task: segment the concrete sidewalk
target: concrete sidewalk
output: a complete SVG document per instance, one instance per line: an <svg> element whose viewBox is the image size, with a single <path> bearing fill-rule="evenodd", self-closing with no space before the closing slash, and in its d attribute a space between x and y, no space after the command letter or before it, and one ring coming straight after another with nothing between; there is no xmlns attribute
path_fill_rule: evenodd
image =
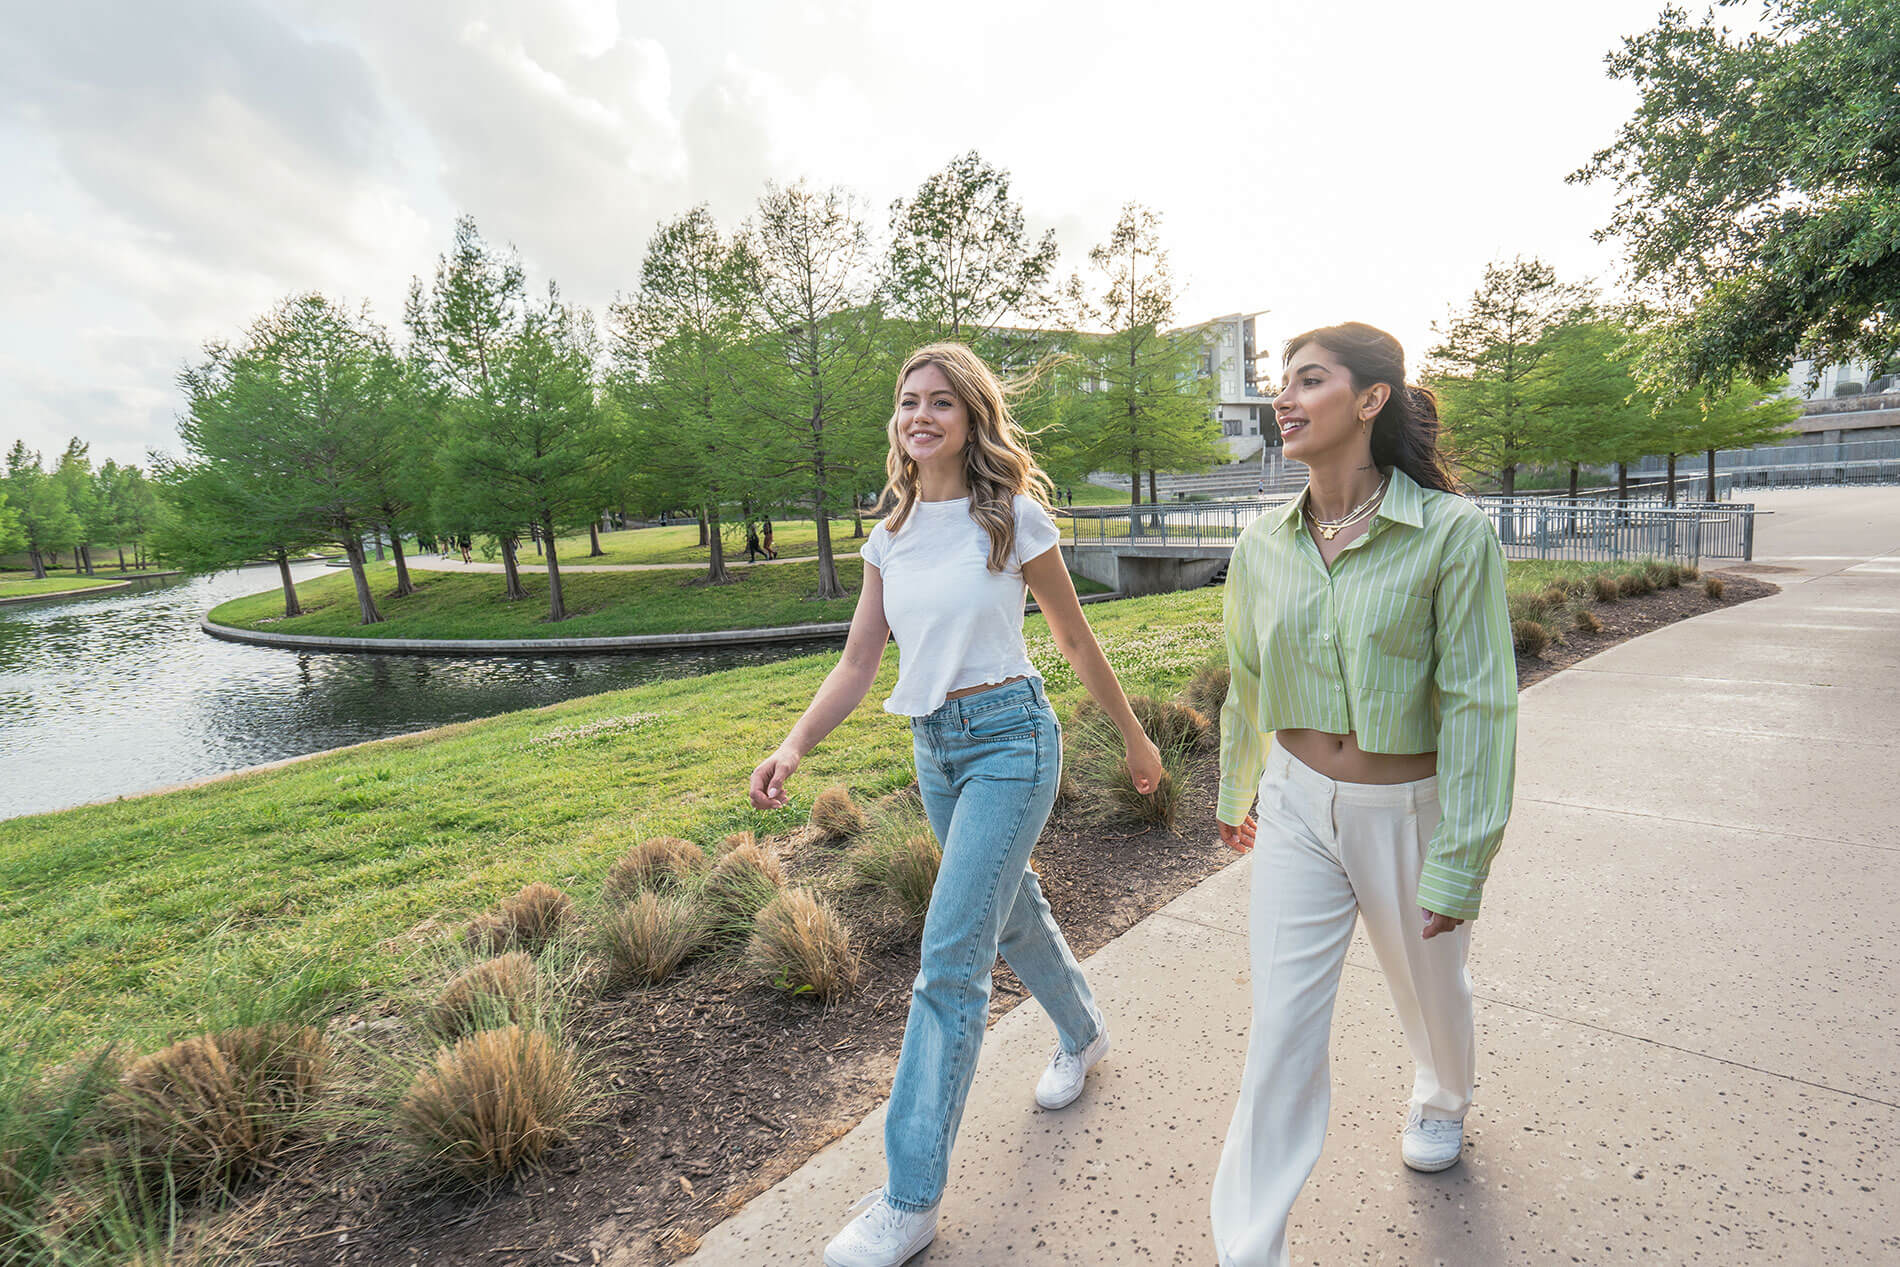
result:
<svg viewBox="0 0 1900 1267"><path fill-rule="evenodd" d="M1480 1086L1463 1165L1435 1177L1406 1172L1396 1154L1411 1072L1380 973L1361 936L1348 957L1334 1029L1334 1096L1327 1149L1291 1218L1296 1263L1900 1263L1900 522L1900 489L1810 490L1761 496L1760 568L1784 593L1657 631L1554 676L1523 694L1518 803L1477 930L1471 964L1479 1001ZM1250 864L1242 861L1203 883L1090 958L1087 973L1110 1018L1116 1046L1074 1107L1047 1114L1031 1098L1053 1031L1033 1003L1016 1008L990 1031L955 1156L938 1239L916 1264L1213 1264L1206 1199L1238 1082L1248 1021L1246 906ZM704 1238L694 1265L814 1264L854 1200L882 1182L881 1110Z"/></svg>

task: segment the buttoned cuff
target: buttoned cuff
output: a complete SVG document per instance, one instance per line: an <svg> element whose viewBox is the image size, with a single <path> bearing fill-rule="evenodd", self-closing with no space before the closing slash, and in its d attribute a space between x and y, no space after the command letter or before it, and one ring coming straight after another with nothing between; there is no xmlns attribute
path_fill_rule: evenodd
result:
<svg viewBox="0 0 1900 1267"><path fill-rule="evenodd" d="M1434 913L1468 921L1477 919L1486 875L1472 873L1439 860L1428 857L1423 864L1417 895L1418 906Z"/></svg>

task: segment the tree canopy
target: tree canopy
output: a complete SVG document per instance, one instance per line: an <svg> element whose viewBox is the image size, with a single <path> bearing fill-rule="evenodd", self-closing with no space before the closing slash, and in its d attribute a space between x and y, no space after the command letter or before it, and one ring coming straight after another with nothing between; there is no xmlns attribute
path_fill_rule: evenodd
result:
<svg viewBox="0 0 1900 1267"><path fill-rule="evenodd" d="M1654 387L1678 384L1718 393L1735 377L1771 380L1801 356L1821 364L1856 359L1882 365L1900 346L1900 104L1894 68L1900 65L1900 0L1765 0L1765 30L1737 36L1719 20L1741 0L1721 0L1698 20L1674 5L1663 10L1654 29L1628 39L1606 59L1610 76L1636 85L1641 103L1613 141L1570 179L1614 182L1621 201L1600 236L1619 238L1627 248L1630 277L1665 309L1645 372Z"/></svg>

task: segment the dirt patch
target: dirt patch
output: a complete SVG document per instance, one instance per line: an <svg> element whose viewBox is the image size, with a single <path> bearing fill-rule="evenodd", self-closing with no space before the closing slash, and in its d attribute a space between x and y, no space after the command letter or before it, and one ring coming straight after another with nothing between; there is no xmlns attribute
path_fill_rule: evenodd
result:
<svg viewBox="0 0 1900 1267"><path fill-rule="evenodd" d="M828 1010L768 988L709 960L656 987L591 1000L572 1025L602 1083L602 1098L589 1125L551 1154L543 1167L487 1193L446 1195L416 1186L384 1144L339 1139L313 1152L308 1164L246 1201L241 1220L273 1229L251 1241L258 1267L352 1263L541 1265L568 1263L653 1267L692 1252L699 1235L777 1182L872 1111L889 1091L918 960L915 933L869 895L846 896L842 910L865 957L860 989ZM1088 955L1236 857L1218 843L1214 814L1216 760L1200 756L1175 830L1120 833L1094 828L1059 809L1034 853L1046 896L1078 956ZM1569 630L1542 658L1517 661L1522 687L1607 647L1683 618L1774 593L1776 586L1729 573L1722 601L1693 585L1591 607L1604 626L1594 635ZM805 833L780 841L792 879L838 874L843 856ZM1000 965L993 979L992 1021L1028 996Z"/></svg>
<svg viewBox="0 0 1900 1267"><path fill-rule="evenodd" d="M1703 573L1721 577L1725 595L1720 599L1709 598L1700 582L1689 582L1674 588L1664 588L1646 596L1590 604L1586 609L1602 623L1600 632L1588 633L1574 629L1561 630L1562 641L1547 648L1539 658L1518 656L1519 685L1521 689L1616 644L1680 620L1778 592L1775 584L1738 574L1739 569L1731 568L1718 573Z"/></svg>

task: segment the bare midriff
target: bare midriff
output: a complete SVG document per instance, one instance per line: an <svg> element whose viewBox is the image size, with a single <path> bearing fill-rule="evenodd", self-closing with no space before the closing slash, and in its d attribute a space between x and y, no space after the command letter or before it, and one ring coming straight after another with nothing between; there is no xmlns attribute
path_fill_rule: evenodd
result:
<svg viewBox="0 0 1900 1267"><path fill-rule="evenodd" d="M1360 748L1355 734L1336 734L1319 730L1296 728L1275 731L1275 742L1303 764L1338 782L1370 784L1397 784L1417 781L1436 775L1436 753L1402 754L1369 753Z"/></svg>
<svg viewBox="0 0 1900 1267"><path fill-rule="evenodd" d="M949 692L945 695L945 700L954 700L992 689L999 686L1025 679L1027 675L1015 675L998 682L981 684L963 688Z"/></svg>

